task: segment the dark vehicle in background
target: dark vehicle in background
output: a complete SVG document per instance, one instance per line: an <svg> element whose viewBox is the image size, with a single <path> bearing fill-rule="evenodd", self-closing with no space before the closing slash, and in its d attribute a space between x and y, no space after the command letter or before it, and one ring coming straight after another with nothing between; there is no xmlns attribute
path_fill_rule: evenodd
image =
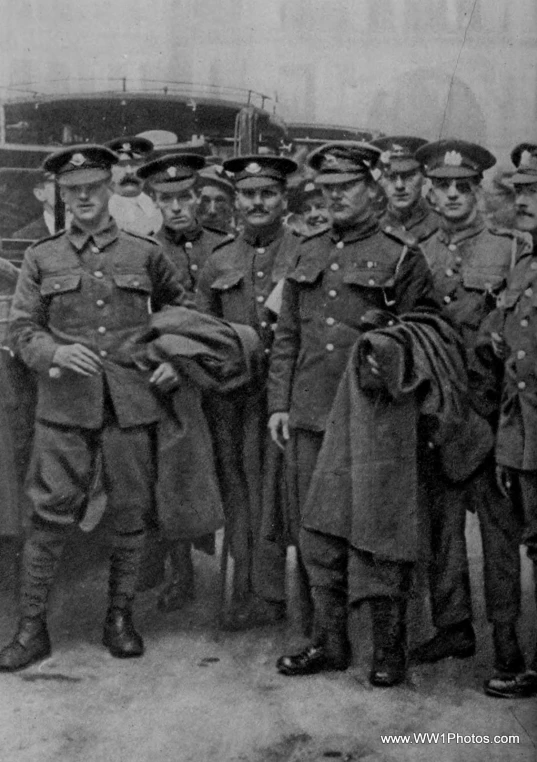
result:
<svg viewBox="0 0 537 762"><path fill-rule="evenodd" d="M368 142L376 139L384 135L380 131L368 128L355 127L310 123L295 122L287 124L287 134L295 149L304 148L309 152L323 144L332 141L346 140L363 141Z"/></svg>
<svg viewBox="0 0 537 762"><path fill-rule="evenodd" d="M274 105L269 97L255 91L179 82L143 80L132 85L124 78L100 83L94 80L66 80L14 86L0 91L0 238L7 239L39 213L39 207L32 194L32 169L37 169L47 154L63 146L79 143L102 143L122 135L132 135L155 130L171 132L177 136L177 143L157 150L194 150L224 159L234 156L262 151L276 154L287 139L285 123L274 113ZM3 248L5 256L17 247L5 241Z"/></svg>

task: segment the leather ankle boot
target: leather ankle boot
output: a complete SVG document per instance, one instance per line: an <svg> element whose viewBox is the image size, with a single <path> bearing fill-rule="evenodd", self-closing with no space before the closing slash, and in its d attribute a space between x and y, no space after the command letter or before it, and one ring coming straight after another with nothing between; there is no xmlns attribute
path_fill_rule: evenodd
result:
<svg viewBox="0 0 537 762"><path fill-rule="evenodd" d="M132 613L130 607L124 608L109 608L105 622L102 642L109 650L112 656L119 658L129 658L142 656L144 652L144 646L142 638L135 629L132 620Z"/></svg>
<svg viewBox="0 0 537 762"><path fill-rule="evenodd" d="M406 609L404 600L386 598L371 601L371 606L374 648L372 667L369 679L372 684L379 687L390 687L400 683L405 679L406 671L406 625L405 621Z"/></svg>
<svg viewBox="0 0 537 762"><path fill-rule="evenodd" d="M23 617L20 621L17 632L12 640L5 648L0 651L0 671L12 672L24 669L37 662L49 656L51 652L51 646L45 619L41 616L35 617Z"/></svg>

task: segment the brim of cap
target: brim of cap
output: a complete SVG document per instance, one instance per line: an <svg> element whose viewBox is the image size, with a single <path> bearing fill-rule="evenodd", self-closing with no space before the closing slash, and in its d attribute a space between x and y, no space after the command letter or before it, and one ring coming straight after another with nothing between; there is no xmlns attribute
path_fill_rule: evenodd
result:
<svg viewBox="0 0 537 762"><path fill-rule="evenodd" d="M477 177L481 174L478 170L474 170L466 167L450 166L445 166L427 172L427 176L431 178L450 178L457 179Z"/></svg>
<svg viewBox="0 0 537 762"><path fill-rule="evenodd" d="M537 184L537 172L533 173L527 172L517 172L513 175L509 177L509 185L533 184Z"/></svg>
<svg viewBox="0 0 537 762"><path fill-rule="evenodd" d="M413 158L399 158L393 157L388 164L384 165L380 163L377 165L377 169L383 168L382 171L391 171L406 172L417 169L421 169L421 165L420 162Z"/></svg>
<svg viewBox="0 0 537 762"><path fill-rule="evenodd" d="M315 183L320 186L327 185L333 185L347 183L353 181L362 179L370 173L366 170L359 172L351 172L339 173L335 172L325 173L319 173L315 178Z"/></svg>
<svg viewBox="0 0 537 762"><path fill-rule="evenodd" d="M234 187L231 182L226 182L228 181L218 179L211 176L205 176L201 173L199 173L198 180L198 186L201 187L207 186L211 186L211 185L223 190L229 194L232 195L234 191Z"/></svg>
<svg viewBox="0 0 537 762"><path fill-rule="evenodd" d="M99 182L110 179L112 173L107 169L95 168L75 170L57 176L57 181L59 185L67 187L73 186L90 184Z"/></svg>
<svg viewBox="0 0 537 762"><path fill-rule="evenodd" d="M168 182L159 182L155 183L149 182L148 184L152 190L160 192L169 192L173 193L191 189L196 183L196 177L191 177L180 180Z"/></svg>
<svg viewBox="0 0 537 762"><path fill-rule="evenodd" d="M267 176L258 176L246 177L236 181L235 184L235 188L240 189L244 189L248 188L252 189L272 186L277 185L285 185L286 180Z"/></svg>

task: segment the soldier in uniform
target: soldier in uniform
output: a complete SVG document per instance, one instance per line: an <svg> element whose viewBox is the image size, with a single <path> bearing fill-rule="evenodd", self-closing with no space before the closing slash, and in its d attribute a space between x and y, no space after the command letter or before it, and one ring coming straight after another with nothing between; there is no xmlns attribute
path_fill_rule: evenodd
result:
<svg viewBox="0 0 537 762"><path fill-rule="evenodd" d="M466 510L477 511L482 537L487 618L492 623L497 667L503 671L518 670L522 658L516 637L515 624L520 604L519 563L519 530L511 504L500 492L496 483L492 450L479 469L464 483L451 483L435 465L435 454L431 452L429 488L429 509L431 540L429 572L433 622L437 630L436 635L416 648L410 655L417 663L434 662L449 657L465 658L474 654L475 648L465 530ZM481 323L495 307L497 295L504 285L510 270L524 249L525 243L508 229L488 229L478 209L478 193L483 172L494 165L496 157L480 146L460 140L444 140L425 145L417 151L416 158L424 165L426 174L431 180L435 203L441 218L441 228L422 245L448 315L459 329L467 352L471 377L475 366L475 347ZM470 405L494 428L497 422L498 406L477 384L471 394Z"/></svg>
<svg viewBox="0 0 537 762"><path fill-rule="evenodd" d="M102 641L113 656L123 658L141 656L145 647L132 622L132 605L144 533L144 513L154 498L154 431L161 414L155 390L165 392L177 385L177 375L170 363L162 363L153 371L144 372L131 365L124 349L135 333L149 324L150 313L169 305L192 306L167 259L155 241L120 231L108 211L111 171L118 157L105 146L83 144L53 153L44 163L44 169L55 174L64 200L74 215L70 229L32 245L25 256L10 315L10 340L23 361L38 374L38 399L33 453L28 475L28 491L33 504L32 529L23 551L20 624L13 641L0 652L0 671L20 670L51 653L46 620L47 600L64 546L74 525L81 519L98 462L102 463L104 484L112 526L112 545L109 584L109 604Z"/></svg>
<svg viewBox="0 0 537 762"><path fill-rule="evenodd" d="M364 315L372 309L387 310L398 314L422 308L438 309L431 276L424 257L411 241L395 231L387 233L379 227L374 206L377 191L372 171L381 153L377 147L350 141L326 143L310 155L309 162L324 193L332 221L330 229L301 241L295 266L286 280L271 361L269 381L269 427L274 440L286 448L295 476L299 509L303 509L336 392L353 347L361 333ZM314 609L312 644L298 654L280 657L277 667L285 675L303 675L329 669L346 669L350 662L350 649L347 634L347 604L371 599L375 642L375 659L371 679L375 684L390 685L404 678L404 664L399 657L402 649L402 572L397 564L368 564L362 554L338 538L301 527L300 550L308 572ZM389 665L381 659L382 648L387 654L386 625L389 621L398 643L391 642L389 650L398 657Z"/></svg>
<svg viewBox="0 0 537 762"><path fill-rule="evenodd" d="M156 203L163 216L163 225L157 236L167 255L175 266L182 284L189 293L195 293L200 274L208 258L215 248L230 237L227 233L204 228L198 219L198 188L199 178L198 173L205 165L205 158L197 154L179 153L169 155L153 160L139 169L138 176L147 182Z"/></svg>
<svg viewBox="0 0 537 762"><path fill-rule="evenodd" d="M277 543L262 542L261 534L262 504L280 499L281 479L281 454L267 436L266 371L256 385L213 400L211 415L220 484L235 566L232 607L223 625L229 629L239 629L276 622L285 616L285 548ZM236 193L236 208L244 228L236 240L223 243L208 260L199 281L197 303L201 310L226 320L255 327L264 345L267 371L274 331L275 315L267 306L267 300L287 273L297 244L297 237L282 224L286 206L286 177L297 170L295 162L286 158L267 155L254 155L230 159L224 163L224 169L233 174Z"/></svg>
<svg viewBox="0 0 537 762"><path fill-rule="evenodd" d="M382 151L379 167L382 171L379 181L387 197L387 207L379 222L389 233L392 228L406 232L419 243L427 239L438 229L439 223L438 216L423 197L424 176L422 166L415 156L416 151L428 142L422 138L407 136L396 136L377 139L371 143Z"/></svg>
<svg viewBox="0 0 537 762"><path fill-rule="evenodd" d="M212 163L199 171L199 193L198 216L200 222L206 229L218 231L224 233L233 233L234 189L233 185L221 166Z"/></svg>
<svg viewBox="0 0 537 762"><path fill-rule="evenodd" d="M143 163L147 162L153 150L153 142L143 137L134 136L117 138L105 144L119 156L119 162L113 168L113 192L109 205L110 212L118 225L121 229L141 235L154 235L159 231L162 224L162 216L150 196L143 191L143 183L137 174L137 170Z"/></svg>
<svg viewBox="0 0 537 762"><path fill-rule="evenodd" d="M510 276L506 289L499 302L500 323L492 333L493 347L504 364L500 376L503 380L502 403L497 435L496 454L498 477L501 488L511 496L524 527L523 541L533 565L536 600L537 595L537 379L535 370L537 354L537 301L537 264L535 245L537 237L537 143L522 143L514 149L511 156L517 170L512 177L516 202L516 222L518 229L533 237L533 251L520 258ZM537 695L537 645L529 670L525 671L523 662L513 665L519 669L506 672L498 669L495 675L484 683L487 695L508 698L517 698Z"/></svg>
<svg viewBox="0 0 537 762"><path fill-rule="evenodd" d="M203 228L197 218L198 197L196 191L198 176L197 171L204 166L206 160L198 154L169 154L139 167L138 178L146 182L163 217L163 226L156 236L176 271L178 279L189 294L194 295L203 265L216 246L228 238L227 234ZM194 597L194 569L191 552L192 541L188 538L170 540L161 537L155 516L147 516L148 530L138 589L145 590L155 587L164 579L166 558L169 557L171 566L171 579L160 593L157 605L162 612L170 612L180 609ZM201 547L214 553L212 535Z"/></svg>

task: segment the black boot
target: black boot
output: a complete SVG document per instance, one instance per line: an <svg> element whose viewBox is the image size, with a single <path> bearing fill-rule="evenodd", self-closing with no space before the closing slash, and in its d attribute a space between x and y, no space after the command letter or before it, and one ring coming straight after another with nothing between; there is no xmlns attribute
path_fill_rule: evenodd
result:
<svg viewBox="0 0 537 762"><path fill-rule="evenodd" d="M312 588L312 597L314 608L314 618L312 643L295 655L285 655L279 658L276 665L279 672L287 676L297 676L313 674L323 671L345 670L350 666L352 655L347 633L347 611L346 596L339 592L321 588Z"/></svg>
<svg viewBox="0 0 537 762"><path fill-rule="evenodd" d="M51 652L51 647L45 619L40 616L35 617L23 617L20 622L18 630L13 639L5 648L0 651L0 671L11 672L21 670L49 656Z"/></svg>
<svg viewBox="0 0 537 762"><path fill-rule="evenodd" d="M371 684L380 687L390 687L400 683L405 679L406 669L406 603L404 599L381 598L371 601L371 608L374 648L372 668L369 678Z"/></svg>
<svg viewBox="0 0 537 762"><path fill-rule="evenodd" d="M111 557L109 585L109 597L110 603L105 622L103 636L103 644L108 647L112 655L118 658L140 657L144 651L143 639L135 630L132 620L132 606L142 551L144 537L142 533L136 533L131 535L116 535Z"/></svg>
<svg viewBox="0 0 537 762"><path fill-rule="evenodd" d="M123 608L112 608L108 610L105 622L102 642L109 650L112 656L119 658L129 658L142 656L144 652L144 646L142 638L135 629L132 620L132 612L130 606L126 606Z"/></svg>
<svg viewBox="0 0 537 762"><path fill-rule="evenodd" d="M410 652L410 660L416 663L433 663L449 657L462 658L467 658L475 655L475 636L472 624L468 619L450 626L439 629L436 635Z"/></svg>
<svg viewBox="0 0 537 762"><path fill-rule="evenodd" d="M182 608L194 598L194 571L191 554L191 541L177 541L169 546L169 551L172 573L171 581L165 587L159 596L157 604L159 610L168 613Z"/></svg>

